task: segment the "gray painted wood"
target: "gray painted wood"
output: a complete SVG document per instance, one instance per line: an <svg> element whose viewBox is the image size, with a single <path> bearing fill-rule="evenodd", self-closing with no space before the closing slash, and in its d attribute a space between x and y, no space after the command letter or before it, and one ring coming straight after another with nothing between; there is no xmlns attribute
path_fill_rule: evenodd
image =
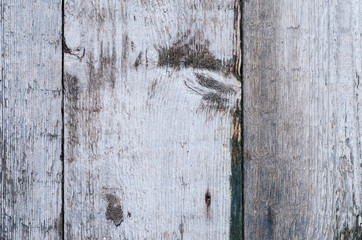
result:
<svg viewBox="0 0 362 240"><path fill-rule="evenodd" d="M233 74L236 55L236 32L234 28L235 2L231 0L205 1L180 0L174 1L141 0L137 1L98 1L94 2L65 0L65 38L66 42L65 73L65 239L228 239L230 230L231 202L231 140L234 134L233 117L240 98L240 83Z"/></svg>
<svg viewBox="0 0 362 240"><path fill-rule="evenodd" d="M58 239L61 228L61 183L62 179L61 144L62 121L61 112L62 91L61 80L62 53L61 48L61 1L57 0L49 1L27 1L1 1L0 37L1 53L0 61L1 73L0 80L1 135L1 160L0 165L1 173L0 204L1 208L0 217L0 239Z"/></svg>
<svg viewBox="0 0 362 240"><path fill-rule="evenodd" d="M245 150L244 155L245 177L245 239L355 239L362 234L362 181L362 154L361 143L362 139L361 90L361 28L362 5L360 0L336 1L279 1L260 0L256 1L245 1L243 18L244 46L244 138Z"/></svg>

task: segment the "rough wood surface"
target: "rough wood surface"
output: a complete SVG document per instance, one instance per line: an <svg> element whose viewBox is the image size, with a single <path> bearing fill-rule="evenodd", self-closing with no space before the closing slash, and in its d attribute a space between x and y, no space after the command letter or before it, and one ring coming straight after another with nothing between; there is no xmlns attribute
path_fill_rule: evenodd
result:
<svg viewBox="0 0 362 240"><path fill-rule="evenodd" d="M0 164L1 174L0 181L1 185L0 194L0 239L57 239L62 228L61 211L61 185L62 177L61 146L62 119L61 110L62 91L61 80L62 53L61 48L61 1L57 0L49 1L36 1L19 0L15 1L1 1L0 16L0 47L1 51L0 64L0 104L1 113L0 138L1 160Z"/></svg>
<svg viewBox="0 0 362 240"><path fill-rule="evenodd" d="M232 140L239 137L239 127L233 124L238 121L235 113L240 99L240 83L233 73L236 59L235 2L231 0L205 1L180 0L172 1L148 0L130 1L81 1L65 0L65 7L65 162L65 239L228 239L230 234L230 219L237 217L231 216L232 188L230 181L232 173ZM239 212L241 206L234 206Z"/></svg>
<svg viewBox="0 0 362 240"><path fill-rule="evenodd" d="M259 0L245 1L243 16L244 48L244 87L245 201L245 239L358 239L362 234L362 184L361 179L362 167L361 163L362 155L361 143L362 139L361 90L361 28L362 5L360 0L336 1L294 1L284 0L280 1Z"/></svg>
<svg viewBox="0 0 362 240"><path fill-rule="evenodd" d="M1 160L0 239L161 239L240 239L244 227L245 239L358 239L362 234L362 167L361 76L362 72L361 35L362 3L358 0L332 1L244 0L242 15L239 1L229 0L202 1L186 0L132 0L64 1L65 34L63 46L61 41L62 5L61 0L43 1L2 1L0 12L0 46ZM64 91L64 204L65 216L62 220L62 86ZM243 110L240 109L240 74L243 78ZM245 177L242 184L241 165L242 151ZM64 52L64 76L62 84L62 45ZM243 197L245 205L243 227L241 206ZM243 33L242 40L240 33L241 15ZM243 45L243 58L239 56Z"/></svg>

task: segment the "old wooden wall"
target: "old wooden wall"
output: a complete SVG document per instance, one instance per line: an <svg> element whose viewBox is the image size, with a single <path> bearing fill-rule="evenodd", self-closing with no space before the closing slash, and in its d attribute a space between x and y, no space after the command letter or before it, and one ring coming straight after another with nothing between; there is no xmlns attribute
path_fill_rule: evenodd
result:
<svg viewBox="0 0 362 240"><path fill-rule="evenodd" d="M296 1L282 0L278 1L258 0L256 1L245 1L243 14L244 68L243 74L244 96L244 153L245 239L355 239L362 236L362 147L361 82L360 77L362 73L361 30L362 3L358 0L336 1Z"/></svg>
<svg viewBox="0 0 362 240"><path fill-rule="evenodd" d="M0 37L1 54L0 61L1 144L0 239L243 239L279 239L357 239L362 236L362 164L361 79L361 2L357 0L336 1L204 0L103 0L81 1L71 0L27 1L1 0Z"/></svg>

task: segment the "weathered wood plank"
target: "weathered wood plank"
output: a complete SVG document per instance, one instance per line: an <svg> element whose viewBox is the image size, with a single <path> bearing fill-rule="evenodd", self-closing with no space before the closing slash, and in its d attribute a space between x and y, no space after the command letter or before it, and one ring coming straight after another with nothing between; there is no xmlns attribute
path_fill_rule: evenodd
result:
<svg viewBox="0 0 362 240"><path fill-rule="evenodd" d="M235 2L231 0L205 1L178 0L174 1L141 0L137 1L81 1L65 0L65 36L67 47L65 58L65 119L65 155L66 159L65 176L65 237L69 239L228 239L230 231L231 207L231 143L234 130L240 131L238 127L233 127L234 117L240 98L240 83L233 74L236 55L234 22Z"/></svg>
<svg viewBox="0 0 362 240"><path fill-rule="evenodd" d="M61 112L62 91L61 80L62 53L61 48L61 0L43 1L38 0L32 1L18 0L16 1L1 1L0 37L1 45L1 75L0 79L1 111L1 164L1 180L0 199L1 208L0 239L58 239L61 232L61 183L62 177L61 146L62 119Z"/></svg>
<svg viewBox="0 0 362 240"><path fill-rule="evenodd" d="M280 1L258 0L245 2L243 14L244 50L244 84L245 204L245 239L354 239L362 235L362 197L361 166L362 152L361 79L361 0L337 1Z"/></svg>

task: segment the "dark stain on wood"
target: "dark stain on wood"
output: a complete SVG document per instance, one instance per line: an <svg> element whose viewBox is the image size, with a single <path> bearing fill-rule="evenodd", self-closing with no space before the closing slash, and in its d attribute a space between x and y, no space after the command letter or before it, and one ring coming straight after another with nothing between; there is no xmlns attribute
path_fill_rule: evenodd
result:
<svg viewBox="0 0 362 240"><path fill-rule="evenodd" d="M158 59L158 66L165 67L163 66L168 66L179 70L184 67L185 68L191 67L201 69L206 69L214 71L219 71L223 70L223 62L215 57L209 50L209 41L206 40L202 41L200 36L196 33L193 37L189 37L189 31L176 41L170 46L162 47L164 46L155 47L159 54Z"/></svg>
<svg viewBox="0 0 362 240"><path fill-rule="evenodd" d="M69 130L73 136L79 136L83 135L84 139L91 139L91 141L81 143L89 149L87 158L90 162L98 159L98 155L96 153L98 146L98 141L102 131L101 126L98 125L99 114L103 109L103 100L104 92L107 92L107 95L112 95L114 91L118 72L117 61L116 41L104 43L104 42L100 40L99 53L95 56L93 51L89 51L86 57L87 75L87 81L83 81L79 83L78 92L79 98L81 102L72 101L71 105L79 111L73 111L75 115L70 117L73 123ZM71 149L71 153L68 155L75 159L78 152L74 152L72 148L76 144L80 144L79 141L74 143L68 141L67 146ZM79 127L85 122L86 131L79 131Z"/></svg>
<svg viewBox="0 0 362 240"><path fill-rule="evenodd" d="M58 218L56 218L54 222L54 226L58 233L59 239L63 239L64 232L63 229L63 213L61 213Z"/></svg>
<svg viewBox="0 0 362 240"><path fill-rule="evenodd" d="M66 106L65 111L67 115L66 130L68 134L67 141L67 147L69 151L67 155L67 160L70 164L75 160L77 155L76 146L80 144L80 134L84 135L86 139L91 139L96 142L102 129L100 129L92 123L96 119L103 107L102 100L102 91L107 90L114 90L116 82L117 66L117 55L114 42L111 48L108 43L106 48L101 41L99 57L95 58L93 52L89 52L87 55L86 61L88 73L88 81L86 86L75 76L68 73L64 74L64 86ZM84 118L87 122L88 131L79 132L80 121L84 121ZM94 151L94 146L90 144L86 145L91 149L90 153ZM90 154L89 159L94 160L96 155L94 154Z"/></svg>
<svg viewBox="0 0 362 240"><path fill-rule="evenodd" d="M266 215L267 215L264 219L263 225L264 235L266 239L273 239L274 229L275 215L271 208L272 207L268 207Z"/></svg>
<svg viewBox="0 0 362 240"><path fill-rule="evenodd" d="M193 84L191 80L189 83L185 80L184 81L185 86L194 92L202 96L201 109L209 111L213 110L217 112L222 112L227 113L230 108L229 100L230 94L237 94L236 90L234 89L232 85L225 84L211 77L206 74L198 73L194 73L196 80L197 84Z"/></svg>
<svg viewBox="0 0 362 240"><path fill-rule="evenodd" d="M107 201L108 204L105 215L107 220L112 220L116 226L119 226L123 221L123 210L120 201L120 199L116 196L112 194L106 194L105 197Z"/></svg>
<svg viewBox="0 0 362 240"><path fill-rule="evenodd" d="M12 177L14 176L6 176L7 178L5 180L8 193L10 193L11 199L11 204L14 205L17 203L17 197L18 197L16 185L14 179ZM22 184L26 186L27 182L25 182Z"/></svg>
<svg viewBox="0 0 362 240"><path fill-rule="evenodd" d="M358 90L360 83L360 77L356 71L355 76L356 74L356 79L355 84Z"/></svg>
<svg viewBox="0 0 362 240"><path fill-rule="evenodd" d="M23 238L25 238L26 235L27 237L30 236L30 226L26 224L22 223L21 224L21 230ZM48 233L49 231L50 229L51 231L51 227L47 228L49 229L43 228L41 228L42 232L44 233Z"/></svg>
<svg viewBox="0 0 362 240"><path fill-rule="evenodd" d="M62 137L60 136L62 135L51 133L43 133L39 134L43 137L46 137L50 142L56 140L57 140Z"/></svg>
<svg viewBox="0 0 362 240"><path fill-rule="evenodd" d="M129 38L127 33L123 33L122 40L122 51L121 69L122 79L126 79L128 70L128 65L129 47L130 43L129 42Z"/></svg>
<svg viewBox="0 0 362 240"><path fill-rule="evenodd" d="M202 95L202 100L206 102L206 104L201 106L204 108L206 108L204 107L218 111L222 111L227 109L228 108L226 104L227 103L227 99L223 97L218 94L213 92L210 92Z"/></svg>
<svg viewBox="0 0 362 240"><path fill-rule="evenodd" d="M250 151L246 150L245 151L245 161L249 161L253 159L252 158Z"/></svg>
<svg viewBox="0 0 362 240"><path fill-rule="evenodd" d="M77 77L66 73L65 76L65 89L67 98L73 102L74 102L78 101L79 97L79 81Z"/></svg>
<svg viewBox="0 0 362 240"><path fill-rule="evenodd" d="M195 75L199 84L204 87L215 90L220 93L224 94L233 93L231 94L236 94L236 92L233 88L232 86L222 83L216 80L211 77L207 76L204 74L195 73Z"/></svg>
<svg viewBox="0 0 362 240"><path fill-rule="evenodd" d="M148 58L148 50L146 50L145 53L145 63L146 69L148 66L148 61L149 63Z"/></svg>
<svg viewBox="0 0 362 240"><path fill-rule="evenodd" d="M207 212L207 218L210 218L210 214L211 200L211 195L208 188L205 194L205 201Z"/></svg>
<svg viewBox="0 0 362 240"><path fill-rule="evenodd" d="M183 240L184 236L183 238L184 232L184 224L182 216L181 218L181 223L179 225L179 231L181 236L181 240Z"/></svg>
<svg viewBox="0 0 362 240"><path fill-rule="evenodd" d="M151 99L154 97L156 92L156 88L158 84L158 80L157 78L153 80L151 85L149 86L148 91L148 98Z"/></svg>
<svg viewBox="0 0 362 240"><path fill-rule="evenodd" d="M67 124L68 138L69 143L68 145L70 153L66 160L71 164L74 160L73 152L75 147L79 142L79 138L77 130L78 124L78 117L79 111L78 102L80 98L79 95L80 95L79 80L76 76L66 73L64 76L64 93L66 101L67 106L66 110L69 117Z"/></svg>
<svg viewBox="0 0 362 240"><path fill-rule="evenodd" d="M355 226L351 226L351 227L346 224L344 224L343 230L336 234L336 239L340 240L345 239L358 240L362 240L362 222L359 221L360 215L361 214L358 214L356 215ZM359 212L362 214L362 211Z"/></svg>
<svg viewBox="0 0 362 240"><path fill-rule="evenodd" d="M105 83L109 83L112 89L114 89L116 80L117 68L116 63L117 65L117 52L113 44L112 50L103 47L103 42L101 42L100 51L97 68L94 63L94 58L93 53L90 53L87 61L89 77L88 91L92 92L99 91L103 87Z"/></svg>
<svg viewBox="0 0 362 240"><path fill-rule="evenodd" d="M135 61L134 66L136 69L136 71L141 63L142 57L142 52L140 52L137 57Z"/></svg>
<svg viewBox="0 0 362 240"><path fill-rule="evenodd" d="M115 16L116 16L114 8L106 8L102 7L98 4L92 4L90 11L87 12L87 18L95 23L96 23L98 28L104 28L105 23L108 21L115 21Z"/></svg>

